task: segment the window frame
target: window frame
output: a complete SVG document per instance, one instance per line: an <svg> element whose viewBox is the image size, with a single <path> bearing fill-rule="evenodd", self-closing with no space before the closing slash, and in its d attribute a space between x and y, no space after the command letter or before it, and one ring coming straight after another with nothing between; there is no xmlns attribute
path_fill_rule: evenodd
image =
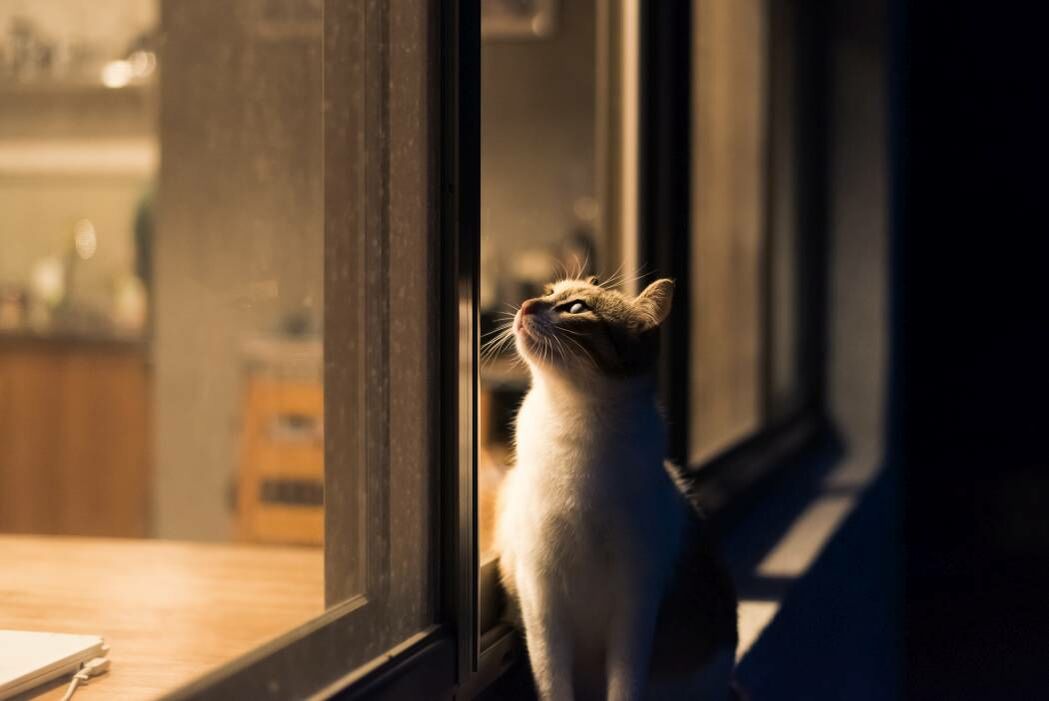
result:
<svg viewBox="0 0 1049 701"><path fill-rule="evenodd" d="M702 465L689 465L689 471L700 506L717 532L726 532L744 519L769 492L807 464L802 458L839 445L826 405L827 290L829 273L827 258L827 218L828 64L826 57L828 39L825 9L812 0L772 0L768 4L768 50L766 56L766 172L764 237L769 237L776 195L774 177L775 139L783 133L776 121L791 112L797 128L788 134L794 141L796 189L794 195L798 233L798 279L806 281L796 290L798 303L799 364L796 369L803 383L802 394L797 406L707 459ZM773 334L769 300L772 290L770 246L765 247L761 281L766 308L762 320L762 408L764 417L771 417L770 387ZM791 50L797 82L794 105L778 103L774 81L787 78L783 52ZM676 355L664 367L666 373L687 372L688 356Z"/></svg>
<svg viewBox="0 0 1049 701"><path fill-rule="evenodd" d="M794 170L797 186L794 197L800 245L798 255L806 285L798 290L800 374L805 385L803 398L793 410L765 424L699 464L689 462L689 383L680 380L689 377L691 357L688 300L687 295L675 300L675 311L666 322L659 366L660 396L669 418L669 458L685 468L701 497L700 505L716 522L719 511L740 511L782 468L798 462L789 458L828 440L831 429L825 406L826 289L827 285L826 242L826 39L825 12L813 0L769 0L767 28L765 126L766 177L772 176L773 140L779 136L775 121L791 109L798 129L791 133L799 159ZM678 3L644 3L642 7L642 139L642 248L646 266L674 279L689 280L691 226L687 214L691 205L691 148L681 148L681 144L691 145L693 1ZM794 75L804 77L793 106L775 101L774 80L787 78L777 52L793 50ZM762 320L762 409L764 417L770 416L768 359L773 341L767 303ZM764 246L762 260L762 296L767 300L771 290L770 246ZM771 213L776 195L773 182L764 191L765 212ZM771 215L766 215L762 235L769 238Z"/></svg>
<svg viewBox="0 0 1049 701"><path fill-rule="evenodd" d="M325 560L325 613L165 696L170 699L285 698L370 698L425 689L428 694L449 692L477 669L476 601L477 587L475 401L479 221L479 102L480 8L477 2L416 3L412 0L325 0L323 10L325 122L325 406L326 542L350 543ZM390 473L399 454L393 438L408 422L407 440L423 440L433 451L422 467L431 497L429 514L412 514L431 535L426 543L410 543L393 526ZM391 630L390 619L406 596L424 596L431 623L411 632ZM426 590L405 592L393 575L413 545L426 553ZM365 431L345 420L360 408ZM406 350L426 358L423 367L407 361ZM347 587L344 575L350 570L364 575ZM421 342L422 347L393 348L403 340ZM367 254L380 261L363 272ZM416 401L403 401L413 387ZM338 542L336 534L354 534Z"/></svg>

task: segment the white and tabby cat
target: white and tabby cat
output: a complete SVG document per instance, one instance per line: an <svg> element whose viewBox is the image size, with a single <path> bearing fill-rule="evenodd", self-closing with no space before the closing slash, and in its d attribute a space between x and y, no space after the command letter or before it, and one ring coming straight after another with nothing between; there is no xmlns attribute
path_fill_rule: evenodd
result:
<svg viewBox="0 0 1049 701"><path fill-rule="evenodd" d="M665 461L665 427L656 405L654 375L659 327L671 309L673 281L656 280L635 299L598 285L596 278L562 280L548 287L544 296L526 301L517 312L511 332L518 352L530 368L532 384L516 419L516 465L507 476L499 497L496 537L502 581L519 610L537 688L544 701L580 699L728 699L736 639L736 599L729 577L704 536L701 524Z"/></svg>

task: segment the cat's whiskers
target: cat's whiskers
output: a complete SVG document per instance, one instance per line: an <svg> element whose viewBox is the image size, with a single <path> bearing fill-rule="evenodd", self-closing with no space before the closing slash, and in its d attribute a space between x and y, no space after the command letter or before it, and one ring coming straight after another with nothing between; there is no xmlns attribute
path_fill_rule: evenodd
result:
<svg viewBox="0 0 1049 701"><path fill-rule="evenodd" d="M481 358L490 358L501 352L509 339L513 334L512 327L498 329L498 335L481 344L480 350L481 354Z"/></svg>
<svg viewBox="0 0 1049 701"><path fill-rule="evenodd" d="M616 270L610 278L599 286L605 289L612 289L622 287L642 279L651 273L645 266L638 267L632 274L621 265Z"/></svg>
<svg viewBox="0 0 1049 701"><path fill-rule="evenodd" d="M567 361L567 356L563 345L557 335L556 336L556 329L550 336L552 342L557 344L558 355L559 355L562 361Z"/></svg>
<svg viewBox="0 0 1049 701"><path fill-rule="evenodd" d="M514 333L511 322L504 326L489 332L485 335L499 334L483 343L481 349L481 361L487 363L494 362L495 358L501 355L514 338Z"/></svg>
<svg viewBox="0 0 1049 701"><path fill-rule="evenodd" d="M609 289L615 285L614 281L621 273L626 262L621 262L619 266L615 270L605 281L599 283L597 286L603 289Z"/></svg>
<svg viewBox="0 0 1049 701"><path fill-rule="evenodd" d="M548 335L541 336L543 348L543 357L544 363L547 362L553 358L553 346Z"/></svg>
<svg viewBox="0 0 1049 701"><path fill-rule="evenodd" d="M631 277L626 271L618 272L606 284L606 290L615 287L619 287L634 283L648 275L650 273L642 267L637 270Z"/></svg>
<svg viewBox="0 0 1049 701"><path fill-rule="evenodd" d="M508 345L514 339L514 334L513 330L508 328L501 335L494 339L492 344L494 352L501 352L507 344Z"/></svg>
<svg viewBox="0 0 1049 701"><path fill-rule="evenodd" d="M573 344L582 352L594 367L597 367L597 363L592 354L578 341L573 338L569 337L564 337L564 340Z"/></svg>
<svg viewBox="0 0 1049 701"><path fill-rule="evenodd" d="M555 264L560 270L561 277L556 278L555 282L563 281L564 280L569 279L570 275L568 269L560 259L556 257L552 259Z"/></svg>
<svg viewBox="0 0 1049 701"><path fill-rule="evenodd" d="M587 251L585 255L584 261L579 265L578 270L574 277L579 280L583 275L588 266L589 262L589 251Z"/></svg>
<svg viewBox="0 0 1049 701"><path fill-rule="evenodd" d="M508 322L503 322L502 325L481 334L481 338L487 337L497 333L504 332L512 326L512 320Z"/></svg>

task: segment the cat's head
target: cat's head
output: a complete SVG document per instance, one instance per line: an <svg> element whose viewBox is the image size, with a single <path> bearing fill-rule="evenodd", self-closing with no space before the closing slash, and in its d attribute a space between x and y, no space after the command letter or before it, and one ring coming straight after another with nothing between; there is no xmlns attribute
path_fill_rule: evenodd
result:
<svg viewBox="0 0 1049 701"><path fill-rule="evenodd" d="M654 370L658 349L658 330L670 312L674 283L669 279L656 280L635 298L601 286L595 276L584 279L567 279L548 285L543 296L524 301L514 318L513 330L517 352L535 371L555 373L565 378L586 381L601 378L626 378L644 375Z"/></svg>

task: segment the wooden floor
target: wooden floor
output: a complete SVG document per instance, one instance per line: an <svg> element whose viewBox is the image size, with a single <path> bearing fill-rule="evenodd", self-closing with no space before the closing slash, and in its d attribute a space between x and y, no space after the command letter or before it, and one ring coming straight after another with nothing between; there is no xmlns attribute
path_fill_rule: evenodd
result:
<svg viewBox="0 0 1049 701"><path fill-rule="evenodd" d="M35 536L0 536L0 628L100 635L110 644L111 671L76 692L75 701L153 698L320 614L323 609L323 557L321 548L305 548ZM60 699L65 687L53 686L19 699Z"/></svg>

